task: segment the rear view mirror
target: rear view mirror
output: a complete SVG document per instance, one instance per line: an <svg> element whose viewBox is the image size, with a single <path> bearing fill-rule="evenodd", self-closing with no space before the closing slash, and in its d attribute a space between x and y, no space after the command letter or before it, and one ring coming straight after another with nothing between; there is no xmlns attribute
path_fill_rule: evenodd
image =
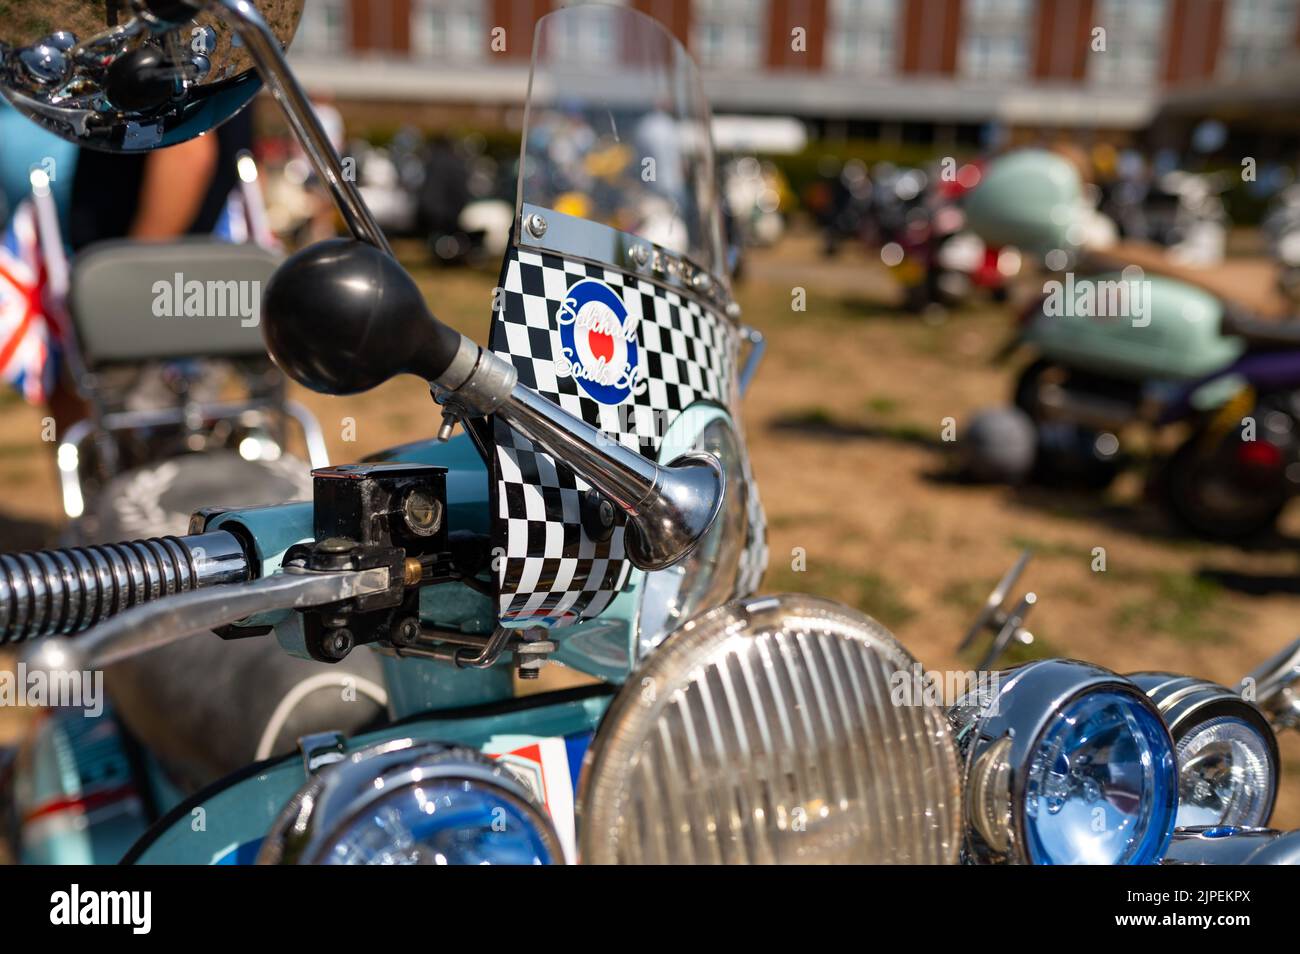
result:
<svg viewBox="0 0 1300 954"><path fill-rule="evenodd" d="M302 0L33 0L0 0L0 91L21 112L55 134L84 146L115 152L145 151L185 141L212 129L239 111L262 86L252 60L224 9L256 8L281 46L286 49L301 17Z"/></svg>

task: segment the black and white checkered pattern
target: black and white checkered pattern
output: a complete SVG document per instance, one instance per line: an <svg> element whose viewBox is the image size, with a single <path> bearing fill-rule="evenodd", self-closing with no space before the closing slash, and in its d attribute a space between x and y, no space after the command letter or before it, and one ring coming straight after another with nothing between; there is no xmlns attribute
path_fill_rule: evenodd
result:
<svg viewBox="0 0 1300 954"><path fill-rule="evenodd" d="M489 346L514 364L521 382L616 440L654 460L671 420L696 401L709 400L730 408L734 403L738 336L733 325L688 296L617 270L512 246L504 261L499 304ZM632 568L625 558L621 523L606 542L591 540L581 526L579 504L587 485L577 475L497 419L493 424L496 448L494 544L506 551L498 564L499 616L503 623L563 624L597 616L627 584ZM557 314L571 285L588 277L603 281L619 295L637 326L639 383L623 404L606 405L588 396L574 377L557 375L556 359L562 352ZM756 547L751 539L745 576L761 575L766 559L759 506Z"/></svg>
<svg viewBox="0 0 1300 954"><path fill-rule="evenodd" d="M758 485L753 476L751 464L745 455L745 479L748 490L747 508L748 512L748 540L741 558L734 596L746 596L757 590L767 567L769 554L766 537L765 515L760 499Z"/></svg>

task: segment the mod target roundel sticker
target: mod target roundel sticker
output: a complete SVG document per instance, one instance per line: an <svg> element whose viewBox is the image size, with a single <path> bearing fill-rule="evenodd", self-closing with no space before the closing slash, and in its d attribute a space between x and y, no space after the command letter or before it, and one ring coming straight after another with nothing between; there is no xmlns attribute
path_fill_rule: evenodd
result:
<svg viewBox="0 0 1300 954"><path fill-rule="evenodd" d="M584 279L569 287L558 314L562 356L556 361L556 373L561 377L572 376L588 395L601 403L613 405L625 401L636 389L639 370L636 319L628 314L625 304L613 288L598 279Z"/></svg>

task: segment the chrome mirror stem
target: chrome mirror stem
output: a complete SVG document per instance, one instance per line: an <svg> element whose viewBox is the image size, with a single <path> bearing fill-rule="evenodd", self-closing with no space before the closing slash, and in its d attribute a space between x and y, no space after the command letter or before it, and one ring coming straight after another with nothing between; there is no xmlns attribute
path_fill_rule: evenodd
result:
<svg viewBox="0 0 1300 954"><path fill-rule="evenodd" d="M268 89L279 104L316 172L328 186L333 199L353 235L392 256L392 251L382 230L376 222L352 180L344 175L340 158L319 120L308 98L289 67L279 41L251 0L218 0L214 7L238 34Z"/></svg>

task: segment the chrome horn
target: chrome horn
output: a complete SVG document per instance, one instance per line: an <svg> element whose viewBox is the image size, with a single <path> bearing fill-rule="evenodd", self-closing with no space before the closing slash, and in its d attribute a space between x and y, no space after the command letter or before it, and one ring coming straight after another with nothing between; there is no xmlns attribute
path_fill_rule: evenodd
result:
<svg viewBox="0 0 1300 954"><path fill-rule="evenodd" d="M333 239L301 250L281 265L266 288L263 301L263 328L269 351L285 372L310 389L331 394L349 394L367 390L398 374L413 373L432 383L447 412L462 419L496 414L566 465L626 514L629 525L625 551L632 565L647 571L668 567L688 554L712 525L722 505L725 483L721 463L710 454L688 454L663 467L645 458L518 382L513 365L438 321L428 310L415 283L391 256L366 243Z"/></svg>
<svg viewBox="0 0 1300 954"><path fill-rule="evenodd" d="M631 564L643 570L659 570L675 563L689 553L714 522L722 506L725 477L719 459L708 453L692 453L676 458L669 466L661 466L626 448L529 389L516 383L495 412L523 434L567 465L627 514L630 531L624 545Z"/></svg>

